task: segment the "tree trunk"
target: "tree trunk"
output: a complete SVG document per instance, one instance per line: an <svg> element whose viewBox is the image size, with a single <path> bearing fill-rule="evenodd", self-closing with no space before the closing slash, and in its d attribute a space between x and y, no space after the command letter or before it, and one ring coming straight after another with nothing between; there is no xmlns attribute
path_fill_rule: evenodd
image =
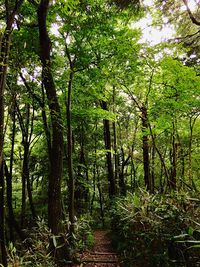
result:
<svg viewBox="0 0 200 267"><path fill-rule="evenodd" d="M14 95L13 100L13 106L11 112L12 128L11 143L10 162L10 174L8 174L6 163L5 164L5 171L6 179L7 187L6 185L7 191L7 203L8 209L9 223L10 237L9 239L13 242L14 242L13 225L14 216L12 202L12 173L13 169L14 151L15 142L16 126L16 107L15 102L16 98Z"/></svg>
<svg viewBox="0 0 200 267"><path fill-rule="evenodd" d="M104 137L105 147L107 151L106 152L106 157L108 173L109 191L109 197L112 199L116 194L116 187L114 175L113 168L111 150L112 149L111 142L110 128L110 124L109 120L105 119L104 118L103 124L104 122ZM102 107L104 110L108 110L107 105L108 104L104 101L102 101Z"/></svg>
<svg viewBox="0 0 200 267"><path fill-rule="evenodd" d="M74 196L75 192L74 177L73 163L72 154L73 145L72 136L71 117L71 101L72 85L73 77L74 73L73 72L71 68L70 75L68 86L68 96L66 105L67 111L67 140L68 144L67 148L68 154L68 173L69 179L68 183L69 195L69 213L70 227L70 231L71 237L74 232L75 214L74 201L75 203Z"/></svg>
<svg viewBox="0 0 200 267"><path fill-rule="evenodd" d="M117 149L117 137L116 128L116 124L117 123L113 122L113 142L114 158L114 177L116 185L117 185L117 184L119 180L119 157ZM118 188L115 189L118 191Z"/></svg>
<svg viewBox="0 0 200 267"><path fill-rule="evenodd" d="M24 228L25 221L26 205L26 186L27 176L28 168L26 167L27 163L27 154L25 146L24 148L23 162L22 173L22 194L21 211L21 228Z"/></svg>
<svg viewBox="0 0 200 267"><path fill-rule="evenodd" d="M100 212L102 224L103 228L105 224L104 215L104 209L103 200L103 196L101 187L100 176L99 171L97 166L97 186L99 194L99 200L100 208Z"/></svg>
<svg viewBox="0 0 200 267"><path fill-rule="evenodd" d="M119 184L119 158L118 151L117 136L117 132L116 123L114 120L112 124L113 132L113 142L114 158L114 177L116 186L117 188L117 184ZM115 102L116 94L115 85L113 88L113 113L116 113ZM118 193L118 187L117 189L116 187L117 192L115 193Z"/></svg>
<svg viewBox="0 0 200 267"><path fill-rule="evenodd" d="M124 150L122 146L121 148L121 166L119 176L119 189L120 195L125 196L126 196L126 194L127 188L126 190L125 175L124 170L126 165L127 165L129 160L131 157L129 154L127 158L125 161Z"/></svg>
<svg viewBox="0 0 200 267"><path fill-rule="evenodd" d="M148 119L147 108L144 106L142 106L141 109L142 115L141 120L142 118L142 129L143 135L142 139L143 149L143 160L144 176L144 180L146 188L149 192L151 189L150 172L150 165L149 148L149 137L147 133L148 129Z"/></svg>
<svg viewBox="0 0 200 267"><path fill-rule="evenodd" d="M14 20L15 17L18 12L23 0L20 0L15 2L15 6L13 10L8 10L8 6L6 1L5 0L6 14L6 28L3 34L2 35L0 46L0 215L1 213L0 220L0 236L1 254L0 263L2 263L5 267L7 266L7 262L5 242L5 226L4 219L5 221L4 215L5 217L4 210L4 187L3 156L4 134L4 93L6 81L8 63L10 46L10 39L12 31Z"/></svg>
<svg viewBox="0 0 200 267"><path fill-rule="evenodd" d="M14 236L13 229L15 229L16 233L17 233L21 240L23 240L27 237L25 235L21 230L21 229L18 224L18 223L15 218L13 210L12 201L12 172L9 172L8 169L6 162L4 161L5 174L6 180L7 198L7 203L9 216L9 220L10 236L10 241L14 242ZM10 169L11 171L11 168Z"/></svg>
<svg viewBox="0 0 200 267"><path fill-rule="evenodd" d="M7 252L6 248L5 231L5 202L4 193L5 189L4 176L4 168L2 163L0 171L0 215L1 213L0 220L0 244L1 250L0 257L0 261L3 265L5 267L7 266Z"/></svg>
<svg viewBox="0 0 200 267"><path fill-rule="evenodd" d="M55 85L51 69L51 58L50 60L51 42L47 30L46 22L48 11L49 4L49 0L41 0L37 11L38 17L39 34L40 46L40 57L42 64L42 81L44 85L46 92L51 117L52 139L51 149L49 157L50 159L50 171L49 175L48 196L48 224L53 234L57 234L61 232L62 211L61 190L61 182L63 166L63 137L61 116L59 103L58 102Z"/></svg>
<svg viewBox="0 0 200 267"><path fill-rule="evenodd" d="M7 20L7 26L3 35L2 38L0 46L0 81L0 250L1 248L0 255L0 263L1 263L6 267L7 265L7 254L5 240L5 204L4 195L5 185L4 178L3 157L4 135L4 94L7 72L8 58L9 54L10 42L10 37L12 29L13 20L8 21L8 17Z"/></svg>
<svg viewBox="0 0 200 267"><path fill-rule="evenodd" d="M33 203L32 196L32 192L30 182L29 165L30 147L33 130L34 112L34 108L32 114L32 118L31 116L30 109L30 105L29 103L25 105L25 114L22 115L18 105L16 101L15 104L17 111L17 115L19 122L21 130L22 135L23 155L22 177L22 198L21 219L21 228L23 228L24 227L26 211L26 206L27 192L28 194L29 204L33 219L36 217L35 210Z"/></svg>
<svg viewBox="0 0 200 267"><path fill-rule="evenodd" d="M195 123L199 115L199 114L194 117L190 117L189 126L190 131L189 138L189 143L188 160L188 173L189 183L192 188L193 186L193 179L192 162L192 152L193 136L193 131Z"/></svg>
<svg viewBox="0 0 200 267"><path fill-rule="evenodd" d="M170 189L176 190L176 186L177 180L176 182L177 174L177 147L175 135L175 124L173 121L172 134L172 142L171 146L172 144L171 155L171 172L170 179L169 183Z"/></svg>
<svg viewBox="0 0 200 267"><path fill-rule="evenodd" d="M96 122L95 129L95 133L93 137L94 139L94 154L95 152L93 167L93 192L91 202L91 214L92 216L93 208L93 204L95 200L96 192L96 184L97 180L96 182L97 166L97 138L96 134L98 129L97 123Z"/></svg>
<svg viewBox="0 0 200 267"><path fill-rule="evenodd" d="M75 186L75 204L76 208L75 209L78 213L79 214L83 214L85 210L86 212L88 209L88 198L89 194L87 185L86 185L88 182L88 169L85 156L84 139L85 139L83 125L80 130L80 156L79 163L80 163L77 168L77 174Z"/></svg>
<svg viewBox="0 0 200 267"><path fill-rule="evenodd" d="M155 163L156 149L154 143L152 142L151 158L151 193L154 193L155 185Z"/></svg>

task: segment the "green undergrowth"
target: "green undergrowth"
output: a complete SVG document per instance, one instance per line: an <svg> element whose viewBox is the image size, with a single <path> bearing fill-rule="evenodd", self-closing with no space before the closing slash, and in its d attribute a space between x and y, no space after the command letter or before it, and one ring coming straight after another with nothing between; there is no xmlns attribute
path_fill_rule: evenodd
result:
<svg viewBox="0 0 200 267"><path fill-rule="evenodd" d="M129 194L126 198L116 199L111 212L112 222L111 220L113 244L121 254L126 267L139 266L151 267L160 266L166 267L177 266L195 267L200 266L200 209L200 201L197 197L191 196L185 193L177 193L162 195L151 195L146 192L142 191L134 194Z"/></svg>
<svg viewBox="0 0 200 267"><path fill-rule="evenodd" d="M9 243L8 247L8 251L9 267L19 267L23 266L32 267L47 267L66 266L70 265L80 252L94 245L94 239L90 225L90 219L86 214L78 219L75 224L75 232L73 236L73 245L69 245L69 236L67 233L63 233L57 236L53 235L48 229L46 221L43 219L38 217L38 219L35 227L30 230L25 230L27 238L22 242L20 241L15 243L15 246L13 243ZM61 260L62 264L57 264L55 255L63 246L65 249L64 254L67 256ZM65 229L69 228L69 222L68 220L62 223L65 224ZM64 240L61 243L60 240Z"/></svg>

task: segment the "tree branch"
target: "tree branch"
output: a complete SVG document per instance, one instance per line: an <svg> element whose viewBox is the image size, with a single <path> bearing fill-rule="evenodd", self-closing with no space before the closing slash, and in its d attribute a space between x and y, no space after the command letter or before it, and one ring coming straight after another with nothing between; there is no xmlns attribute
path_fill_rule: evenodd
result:
<svg viewBox="0 0 200 267"><path fill-rule="evenodd" d="M200 26L200 21L197 20L192 13L189 7L187 0L183 0L184 5L185 5L189 16L192 22L197 25Z"/></svg>

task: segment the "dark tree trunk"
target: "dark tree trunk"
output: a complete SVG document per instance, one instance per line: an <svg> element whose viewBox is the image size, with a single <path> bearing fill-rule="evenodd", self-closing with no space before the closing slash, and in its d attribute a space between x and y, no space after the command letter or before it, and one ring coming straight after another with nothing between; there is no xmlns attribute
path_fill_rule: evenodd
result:
<svg viewBox="0 0 200 267"><path fill-rule="evenodd" d="M190 128L189 140L188 157L188 173L189 183L192 188L194 185L193 177L192 162L192 153L193 137L193 132L194 126L198 117L199 117L199 114L194 115L196 116L191 116L189 122L189 130Z"/></svg>
<svg viewBox="0 0 200 267"><path fill-rule="evenodd" d="M173 121L172 134L172 142L171 146L172 144L171 155L171 173L169 183L170 189L176 190L176 186L177 180L176 182L177 174L177 147L175 135L175 124Z"/></svg>
<svg viewBox="0 0 200 267"><path fill-rule="evenodd" d="M3 265L5 267L7 266L7 252L6 248L5 231L5 202L4 193L5 189L4 174L4 168L2 163L0 171L0 216L0 245L1 249L0 256L0 261Z"/></svg>
<svg viewBox="0 0 200 267"><path fill-rule="evenodd" d="M4 94L7 72L7 68L9 52L10 44L10 37L12 29L12 26L14 18L12 20L7 18L7 26L5 31L2 37L0 47L0 101L0 250L1 248L0 255L0 263L1 263L6 267L7 265L7 254L5 240L5 207L4 192L5 188L3 164L3 157L4 135Z"/></svg>
<svg viewBox="0 0 200 267"><path fill-rule="evenodd" d="M103 196L101 187L100 176L99 171L97 166L97 185L99 196L100 212L102 224L103 228L105 223L104 216L104 209L103 200Z"/></svg>
<svg viewBox="0 0 200 267"><path fill-rule="evenodd" d="M109 120L105 119L104 118L103 124L104 122L104 137L105 147L107 151L106 153L106 157L108 173L109 191L109 197L112 199L116 194L116 185L114 176L112 160L111 149L112 149L111 142L110 128L110 124ZM104 101L102 101L102 109L107 110L108 110L107 105L108 104Z"/></svg>
<svg viewBox="0 0 200 267"><path fill-rule="evenodd" d="M70 227L70 231L71 237L74 232L75 214L75 210L74 206L75 202L74 198L75 190L74 176L73 163L72 155L73 145L72 135L71 116L71 99L72 87L73 75L74 75L72 70L73 68L71 64L71 69L69 81L68 86L68 94L66 106L67 110L67 139L68 147L67 145L68 157L68 173L69 179L68 183L69 195L69 213ZM70 62L72 65L71 61Z"/></svg>
<svg viewBox="0 0 200 267"><path fill-rule="evenodd" d="M22 198L21 215L21 228L24 228L25 221L26 205L26 187L28 172L28 166L27 168L28 162L27 162L28 160L27 149L25 145L24 146L24 152L23 159L22 176Z"/></svg>
<svg viewBox="0 0 200 267"><path fill-rule="evenodd" d="M8 213L9 221L10 239L13 243L14 241L13 226L14 216L12 202L12 172L13 168L14 152L15 141L16 127L16 106L15 104L16 98L14 95L13 100L13 106L11 111L12 127L11 143L10 162L10 172L9 174L8 169L5 162L5 172L7 187L6 185L7 191L7 199Z"/></svg>
<svg viewBox="0 0 200 267"><path fill-rule="evenodd" d="M85 156L84 141L85 137L84 135L84 131L83 126L82 129L80 131L80 156L78 168L76 181L75 186L75 209L79 215L80 214L81 214L88 209L88 197L89 195L88 188L86 185L88 182L88 169Z"/></svg>
<svg viewBox="0 0 200 267"><path fill-rule="evenodd" d="M61 116L60 109L57 97L55 85L52 74L51 67L50 50L51 52L51 42L47 30L46 22L48 11L49 4L49 0L41 0L39 5L37 14L38 14L39 37L40 41L40 56L42 64L42 82L44 85L46 92L51 118L52 136L52 140L50 155L49 154L50 162L49 184L48 187L48 223L51 230L53 234L58 234L61 230L62 212L61 189L61 182L63 166L63 137Z"/></svg>
<svg viewBox="0 0 200 267"><path fill-rule="evenodd" d="M124 149L122 147L121 150L121 166L119 176L119 191L120 195L125 196L126 196L126 191L127 193L125 178L125 172L124 174L125 167L128 163L130 158L131 158L130 154L125 161Z"/></svg>
<svg viewBox="0 0 200 267"><path fill-rule="evenodd" d="M155 187L155 163L156 149L154 143L152 142L151 158L151 193L154 193Z"/></svg>
<svg viewBox="0 0 200 267"><path fill-rule="evenodd" d="M133 157L131 157L131 190L133 193L136 187L136 168L134 162Z"/></svg>
<svg viewBox="0 0 200 267"><path fill-rule="evenodd" d="M165 181L162 181L163 172L163 170L168 184L169 182L169 175L167 167L165 163L165 158L166 150L163 156L162 154L158 148L156 144L155 136L152 131L151 126L149 123L149 129L151 134L152 142L154 148L158 155L160 159L161 167L160 184L161 191L164 192L164 185Z"/></svg>
<svg viewBox="0 0 200 267"><path fill-rule="evenodd" d="M116 124L117 123L113 122L113 141L114 157L114 177L116 185L117 185L117 184L119 181L119 158L117 146L117 137L116 128ZM118 188L115 189L118 191Z"/></svg>
<svg viewBox="0 0 200 267"><path fill-rule="evenodd" d="M115 193L118 193L118 189L117 186L119 183L119 158L118 151L117 136L117 132L116 123L114 120L112 124L113 132L113 142L114 158L114 176L116 187L117 192ZM116 113L115 103L116 93L115 87L113 87L113 113Z"/></svg>
<svg viewBox="0 0 200 267"><path fill-rule="evenodd" d="M4 162L5 174L6 179L7 203L9 216L8 221L9 219L10 237L10 241L14 242L14 235L13 231L15 228L16 233L17 233L21 240L23 240L27 237L25 235L21 230L21 229L18 224L18 223L15 218L13 210L12 199L12 172L9 172L8 169L6 162ZM11 171L11 168L10 169Z"/></svg>
<svg viewBox="0 0 200 267"><path fill-rule="evenodd" d="M26 172L27 174L27 190L29 202L30 208L32 214L32 218L35 219L36 217L35 207L33 201L32 192L32 188L30 179L29 168L28 166L30 165L28 163L27 166L28 168ZM29 161L28 159L28 161L27 164Z"/></svg>
<svg viewBox="0 0 200 267"><path fill-rule="evenodd" d="M10 39L14 22L15 17L18 12L23 0L19 0L19 1L16 0L15 5L13 10L9 10L9 8L6 0L5 2L6 14L6 28L3 34L2 34L0 46L0 215L1 213L0 220L0 236L1 254L0 263L1 263L6 267L7 265L7 257L5 243L5 228L4 219L5 221L4 215L5 217L4 210L4 189L3 156L4 134L4 93L6 81L8 63L10 46Z"/></svg>
<svg viewBox="0 0 200 267"><path fill-rule="evenodd" d="M30 107L30 103L26 104L25 109L25 113L26 114L22 115L18 105L16 101L15 104L17 111L17 115L19 122L21 130L22 136L23 152L23 156L22 177L22 198L21 219L21 228L25 227L24 226L26 213L26 206L27 192L28 194L29 204L33 219L36 217L35 210L33 203L32 196L32 192L30 182L29 163L30 151L30 147L33 129L34 113L34 108L31 117Z"/></svg>
<svg viewBox="0 0 200 267"><path fill-rule="evenodd" d="M96 182L97 166L97 138L96 134L98 129L97 123L96 122L95 129L96 130L93 139L94 137L94 149L95 153L93 167L93 192L91 202L91 206L90 211L91 209L91 215L93 211L93 204L95 199L96 193L96 186L97 180Z"/></svg>
<svg viewBox="0 0 200 267"><path fill-rule="evenodd" d="M142 114L141 120L142 118L142 129L143 135L142 139L143 149L143 161L144 175L144 179L145 185L148 191L152 190L151 189L150 172L150 165L149 148L149 137L147 133L148 129L148 119L147 108L144 106L142 106L141 109Z"/></svg>
<svg viewBox="0 0 200 267"><path fill-rule="evenodd" d="M50 130L48 125L48 121L46 112L45 103L45 94L43 82L41 88L42 94L42 98L38 97L38 95L34 93L28 83L24 77L22 73L20 73L20 76L27 90L32 97L34 101L35 100L36 100L40 107L42 111L42 116L44 131L46 136L46 140L48 149L48 153L50 156L51 152L51 135Z"/></svg>

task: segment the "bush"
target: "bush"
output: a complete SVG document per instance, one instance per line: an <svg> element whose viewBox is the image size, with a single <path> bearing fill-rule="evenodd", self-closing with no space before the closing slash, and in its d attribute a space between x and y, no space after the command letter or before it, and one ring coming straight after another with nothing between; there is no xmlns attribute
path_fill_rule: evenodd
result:
<svg viewBox="0 0 200 267"><path fill-rule="evenodd" d="M174 242L174 237L187 232L188 226L195 226L197 227L199 219L200 209L195 205L195 201L186 194L175 193L167 195L151 195L147 192L141 191L140 194L129 194L126 198L117 200L112 210L112 219L113 233L118 233L113 235L114 244L122 254L125 262L125 266L133 266L135 261L140 266L174 266L180 258L179 256L175 256L177 249L177 242ZM179 243L179 252L182 248L183 244ZM183 256L180 262L186 262L186 260Z"/></svg>
<svg viewBox="0 0 200 267"><path fill-rule="evenodd" d="M9 267L19 267L23 266L34 267L56 267L57 265L55 261L55 258L50 247L50 242L56 251L53 252L59 251L59 248L65 246L66 253L65 258L61 259L65 265L73 260L79 252L88 247L93 245L94 240L90 226L89 222L90 218L85 216L78 219L75 225L74 244L70 246L68 244L68 234L63 234L59 236L55 236L50 232L44 219L38 218L37 225L28 232L27 233L28 238L24 240L22 244L16 244L16 248L11 242L8 247L9 263ZM70 226L68 220L66 223ZM60 242L61 239L64 242Z"/></svg>
<svg viewBox="0 0 200 267"><path fill-rule="evenodd" d="M8 248L9 262L9 266L11 267L26 266L33 267L31 266L44 267L55 267L57 266L51 253L49 250L49 241L51 237L52 239L52 235L48 228L44 219L38 218L37 225L37 226L33 228L31 232L29 233L29 237L23 241L23 244L17 245L16 246L18 249L15 248L12 243L9 244Z"/></svg>

